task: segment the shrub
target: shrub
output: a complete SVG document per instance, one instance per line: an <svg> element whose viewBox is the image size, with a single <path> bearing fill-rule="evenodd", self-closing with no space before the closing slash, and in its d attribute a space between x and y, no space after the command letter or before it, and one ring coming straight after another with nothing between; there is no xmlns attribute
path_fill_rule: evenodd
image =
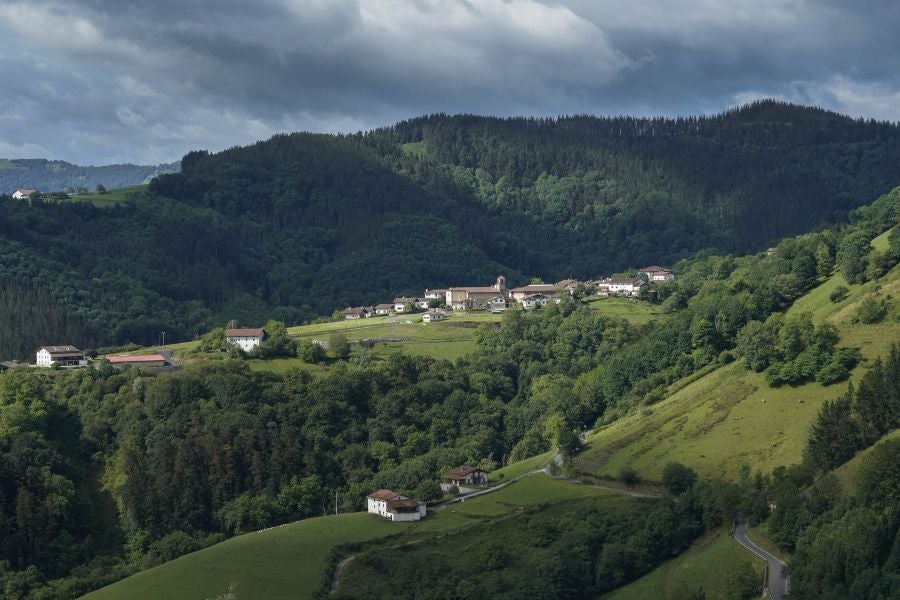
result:
<svg viewBox="0 0 900 600"><path fill-rule="evenodd" d="M627 484L635 484L640 483L641 479L637 471L630 467L623 467L619 472L618 479Z"/></svg>
<svg viewBox="0 0 900 600"><path fill-rule="evenodd" d="M888 309L888 304L886 299L876 300L874 297L870 296L863 300L857 311L856 317L858 321L867 324L871 324L879 322L885 317Z"/></svg>
<svg viewBox="0 0 900 600"><path fill-rule="evenodd" d="M837 286L831 293L829 297L832 303L838 303L845 299L849 294L849 289L845 286Z"/></svg>

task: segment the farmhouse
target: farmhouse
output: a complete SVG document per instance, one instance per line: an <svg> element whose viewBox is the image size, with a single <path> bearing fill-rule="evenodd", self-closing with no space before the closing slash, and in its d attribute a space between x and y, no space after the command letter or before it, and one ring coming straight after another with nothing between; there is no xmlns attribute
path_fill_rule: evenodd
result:
<svg viewBox="0 0 900 600"><path fill-rule="evenodd" d="M459 486L462 485L480 485L487 484L489 476L487 472L477 467L463 465L449 471L444 478L448 483Z"/></svg>
<svg viewBox="0 0 900 600"><path fill-rule="evenodd" d="M429 300L424 298L412 297L399 297L394 299L393 308L395 312L400 313L406 312L406 306L412 304L418 309L428 309Z"/></svg>
<svg viewBox="0 0 900 600"><path fill-rule="evenodd" d="M542 294L536 294L523 298L520 302L523 308L527 310L539 307L544 306L548 303L549 299L546 295Z"/></svg>
<svg viewBox="0 0 900 600"><path fill-rule="evenodd" d="M36 351L36 362L37 366L48 367L54 364L62 366L76 366L86 364L83 353L75 347L70 345L62 346L43 346Z"/></svg>
<svg viewBox="0 0 900 600"><path fill-rule="evenodd" d="M377 514L392 521L414 521L419 520L426 515L426 503L414 500L402 494L385 489L380 489L367 496L367 508L369 513Z"/></svg>
<svg viewBox="0 0 900 600"><path fill-rule="evenodd" d="M423 323L430 323L444 320L445 316L443 313L435 311L431 311L423 314Z"/></svg>
<svg viewBox="0 0 900 600"><path fill-rule="evenodd" d="M446 304L454 309L465 309L482 307L488 304L491 300L499 295L505 297L507 293L505 282L505 277L500 275L493 286L475 287L459 287L449 288L446 293Z"/></svg>
<svg viewBox="0 0 900 600"><path fill-rule="evenodd" d="M597 285L598 294L603 295L638 296L641 288L646 282L642 278L613 278L601 280Z"/></svg>
<svg viewBox="0 0 900 600"><path fill-rule="evenodd" d="M371 307L349 307L343 310L346 320L357 320L363 318L368 318L375 315L375 309Z"/></svg>
<svg viewBox="0 0 900 600"><path fill-rule="evenodd" d="M166 366L167 362L166 358L159 354L152 354L148 355L117 355L105 357L112 366L119 368L131 365L143 367L161 367Z"/></svg>
<svg viewBox="0 0 900 600"><path fill-rule="evenodd" d="M374 307L374 311L376 315L385 315L390 314L394 307L394 305L389 303L379 304Z"/></svg>
<svg viewBox="0 0 900 600"><path fill-rule="evenodd" d="M512 299L522 304L526 298L540 294L546 297L556 295L559 291L555 284L533 284L521 287L510 290L510 295Z"/></svg>
<svg viewBox="0 0 900 600"><path fill-rule="evenodd" d="M261 344L265 337L265 333L263 328L233 328L231 329L226 329L225 334L226 341L231 344L236 345L246 352L248 352L257 347Z"/></svg>
<svg viewBox="0 0 900 600"><path fill-rule="evenodd" d="M17 189L11 196L15 199L25 199L29 198L38 191L34 189L25 188L21 189Z"/></svg>
<svg viewBox="0 0 900 600"><path fill-rule="evenodd" d="M673 270L665 267L652 266L637 270L639 275L646 275L649 282L652 283L669 281L674 280L675 276Z"/></svg>

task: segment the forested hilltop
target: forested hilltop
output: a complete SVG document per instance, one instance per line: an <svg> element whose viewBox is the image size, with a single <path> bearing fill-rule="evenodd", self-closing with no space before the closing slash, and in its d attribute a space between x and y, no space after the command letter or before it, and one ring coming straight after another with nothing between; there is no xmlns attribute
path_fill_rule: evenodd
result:
<svg viewBox="0 0 900 600"><path fill-rule="evenodd" d="M67 342L82 346L153 342L164 329L172 340L184 339L234 318L249 327L273 318L293 324L351 305L372 304L429 287L489 284L502 272L514 286L537 276L553 282L563 277L589 278L647 264L670 264L708 248L726 253L759 251L781 237L848 220L850 211L900 182L900 128L894 124L857 120L821 110L765 101L712 117L661 119L574 117L555 119L503 119L441 115L419 118L365 134L342 136L294 134L215 154L194 151L183 158L181 173L159 175L147 190L114 207L97 207L85 202L0 200L0 294L29 295L36 303L0 306L0 327L25 322L24 312L40 307L41 321L15 338L0 339L0 356L24 358L38 344ZM62 327L69 333L65 340L56 339Z"/></svg>
<svg viewBox="0 0 900 600"><path fill-rule="evenodd" d="M42 192L56 192L68 189L75 190L83 187L93 191L99 183L109 189L126 187L147 182L159 174L177 172L179 168L179 162L148 166L128 164L121 164L98 166L83 166L57 160L35 159L0 159L0 191L10 194L18 188L36 189Z"/></svg>

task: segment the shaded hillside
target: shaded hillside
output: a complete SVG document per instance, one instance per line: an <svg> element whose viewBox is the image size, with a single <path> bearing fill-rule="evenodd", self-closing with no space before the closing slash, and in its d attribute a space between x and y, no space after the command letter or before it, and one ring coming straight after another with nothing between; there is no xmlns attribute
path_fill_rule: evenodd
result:
<svg viewBox="0 0 900 600"><path fill-rule="evenodd" d="M115 189L145 183L159 174L177 172L179 168L179 162L147 166L128 164L122 164L99 166L81 166L63 161L40 159L0 159L0 193L11 193L18 188L32 188L43 192L62 191L68 188L76 189L82 187L92 190L100 183L108 189Z"/></svg>
<svg viewBox="0 0 900 600"><path fill-rule="evenodd" d="M502 272L514 286L536 275L553 282L564 277L589 278L646 263L669 264L709 247L728 253L764 248L779 236L849 219L849 210L887 190L900 178L900 128L891 124L857 121L820 110L766 102L710 118L666 120L580 117L545 120L431 116L408 121L386 129L350 136L291 134L215 154L194 151L183 158L181 173L164 174L117 206L99 207L77 202L0 202L0 275L34 282L72 322L85 324L72 343L156 342L161 330L177 341L233 319L256 326L273 317L294 324L350 305L373 304L428 287L489 283ZM17 351L0 346L0 356Z"/></svg>

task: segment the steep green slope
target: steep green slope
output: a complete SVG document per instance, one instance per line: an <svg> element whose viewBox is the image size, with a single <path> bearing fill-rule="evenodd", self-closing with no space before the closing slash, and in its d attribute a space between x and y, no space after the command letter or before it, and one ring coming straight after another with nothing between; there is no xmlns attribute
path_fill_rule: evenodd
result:
<svg viewBox="0 0 900 600"><path fill-rule="evenodd" d="M424 521L413 523L392 523L365 512L309 519L283 526L240 536L140 573L84 596L85 600L170 598L174 600L213 597L231 591L239 598L311 598L316 593L329 565L326 560L330 549L343 544L363 542L378 538L401 535L393 544L423 539L436 532L463 528L515 511L517 507L581 496L608 496L609 492L576 487L541 475L519 481L496 493L469 500L462 504L430 512Z"/></svg>
<svg viewBox="0 0 900 600"><path fill-rule="evenodd" d="M806 444L809 428L824 401L838 397L846 389L844 384L826 386L813 382L798 386L769 387L762 373L747 371L741 360L718 368L694 381L675 384L666 398L656 404L645 407L597 432L590 440L589 446L573 460L575 467L584 473L615 478L626 467L636 469L643 477L658 480L664 466L671 461L687 464L701 473L736 475L742 464L768 472L777 466L797 463ZM862 285L848 285L841 274L837 273L795 303L788 313L811 312L817 322L827 321L835 325L840 336L838 345L858 349L864 359L853 372L852 381L859 378L874 358L887 355L891 344L900 338L900 322L895 318L900 312L895 305L881 322L874 324L855 322L855 316L865 298L897 297L900 292L900 269L896 268L882 278ZM839 284L849 288L848 297L837 303L829 301L829 295ZM888 238L886 232L874 242L876 247Z"/></svg>

